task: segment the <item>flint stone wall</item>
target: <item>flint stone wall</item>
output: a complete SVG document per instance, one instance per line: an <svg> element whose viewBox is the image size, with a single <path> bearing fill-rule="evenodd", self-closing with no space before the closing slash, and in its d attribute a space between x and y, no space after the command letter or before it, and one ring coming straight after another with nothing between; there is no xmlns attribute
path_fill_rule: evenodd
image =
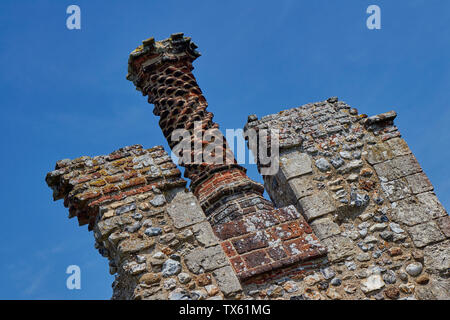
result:
<svg viewBox="0 0 450 320"><path fill-rule="evenodd" d="M276 206L296 205L321 241L328 249L328 265L311 272L300 280L287 278L262 292L263 296L275 290L279 292L274 295L284 298L290 287L295 286L298 299L450 299L450 260L449 217L433 191L432 185L393 122L397 114L393 111L368 118L335 97L326 101L309 104L258 119L251 115L245 129L278 129L280 133L280 169L276 175L264 176L265 187ZM254 288L255 295L261 295L261 290Z"/></svg>

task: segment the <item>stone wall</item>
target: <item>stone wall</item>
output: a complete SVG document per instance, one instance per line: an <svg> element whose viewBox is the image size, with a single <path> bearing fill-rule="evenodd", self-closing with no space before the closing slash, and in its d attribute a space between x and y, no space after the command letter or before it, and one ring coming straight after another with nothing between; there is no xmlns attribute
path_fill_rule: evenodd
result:
<svg viewBox="0 0 450 320"><path fill-rule="evenodd" d="M449 232L450 218L433 191L433 187L404 140L393 123L396 115L393 111L369 118L335 98L331 98L326 101L306 105L264 117L260 120L251 115L245 129L278 129L280 133L280 169L276 175L264 177L265 187L277 207L295 205L309 223L315 233L328 250L328 264L313 271L275 281L266 279L264 284L252 288L252 293L258 297L272 296L321 299L363 299L367 298L412 299L450 299L450 247Z"/></svg>
<svg viewBox="0 0 450 320"><path fill-rule="evenodd" d="M186 181L180 178L180 172L160 145L149 150L137 145L123 148L106 156L84 157L73 160L68 159L57 162L55 170L49 173L46 178L47 183L54 191L54 200L64 198L64 205L69 208L70 217L77 217L80 225L88 224L96 239L95 246L101 254L109 259L110 273L117 275L113 285L113 299L218 299L238 297L242 288L206 218L195 196L184 188Z"/></svg>

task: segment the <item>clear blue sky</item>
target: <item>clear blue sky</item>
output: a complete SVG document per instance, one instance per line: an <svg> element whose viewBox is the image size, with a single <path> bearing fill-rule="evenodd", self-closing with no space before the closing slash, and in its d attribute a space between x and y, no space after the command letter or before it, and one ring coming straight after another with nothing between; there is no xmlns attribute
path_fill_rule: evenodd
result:
<svg viewBox="0 0 450 320"><path fill-rule="evenodd" d="M394 109L399 113L396 123L434 185L444 207L450 208L450 135L448 127L450 120L450 4L448 0L367 1L363 0L265 1L80 1L13 1L1 0L0 5L0 84L2 168L0 234L0 299L110 299L112 292L107 260L94 249L93 235L68 217L68 212L61 201L53 203L50 190L44 182L45 175L59 159L106 154L123 146L139 143L147 147L162 144L167 148L152 108L125 78L129 52L151 35L160 40L180 31L193 38L203 55L195 63L195 75L221 128L242 128L249 114L263 115L336 96L365 113L372 115ZM371 4L380 5L382 12L382 30L369 31L366 27L366 8ZM66 267L72 264L80 265L82 271L81 290L66 290ZM81 7L82 30L67 30L66 25L66 7L74 3ZM250 177L261 181L254 166L248 166Z"/></svg>

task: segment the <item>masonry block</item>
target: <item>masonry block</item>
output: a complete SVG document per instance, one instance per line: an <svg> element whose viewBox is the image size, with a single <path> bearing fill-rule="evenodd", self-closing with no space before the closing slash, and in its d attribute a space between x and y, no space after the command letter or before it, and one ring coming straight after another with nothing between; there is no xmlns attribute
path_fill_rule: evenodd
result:
<svg viewBox="0 0 450 320"><path fill-rule="evenodd" d="M178 192L167 208L167 212L174 222L174 226L179 229L198 223L206 219L197 199L193 195L192 193L186 192Z"/></svg>
<svg viewBox="0 0 450 320"><path fill-rule="evenodd" d="M407 229L412 239L415 246L421 248L429 244L444 240L445 238L444 234L440 230L437 225L434 221L430 221L422 224L416 225L412 227L408 227Z"/></svg>
<svg viewBox="0 0 450 320"><path fill-rule="evenodd" d="M312 172L312 165L310 157L307 154L296 151L285 153L280 156L280 168L284 178L286 180L303 175L308 174Z"/></svg>
<svg viewBox="0 0 450 320"><path fill-rule="evenodd" d="M326 191L321 191L317 193L300 199L298 203L304 214L308 222L313 219L335 211L336 210L333 199L329 195Z"/></svg>

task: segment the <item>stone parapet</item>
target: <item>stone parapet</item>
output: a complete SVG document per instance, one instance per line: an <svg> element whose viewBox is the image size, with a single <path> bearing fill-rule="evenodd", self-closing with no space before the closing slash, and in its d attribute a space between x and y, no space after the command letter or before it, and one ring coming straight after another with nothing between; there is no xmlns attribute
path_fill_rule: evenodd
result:
<svg viewBox="0 0 450 320"><path fill-rule="evenodd" d="M329 266L338 280L330 278L328 283L340 284L332 287L335 294L320 293L320 286L310 286L310 291L318 290L316 296L309 291L308 297L356 299L370 298L409 299L449 299L450 285L448 276L450 253L448 249L449 217L434 193L432 185L393 122L397 114L393 111L370 117L362 114L336 98L331 98L326 101L308 104L259 119L251 115L245 129L277 129L280 133L280 170L274 175L263 176L265 187L274 203L280 207L295 205L327 249ZM436 253L433 258L430 252Z"/></svg>

